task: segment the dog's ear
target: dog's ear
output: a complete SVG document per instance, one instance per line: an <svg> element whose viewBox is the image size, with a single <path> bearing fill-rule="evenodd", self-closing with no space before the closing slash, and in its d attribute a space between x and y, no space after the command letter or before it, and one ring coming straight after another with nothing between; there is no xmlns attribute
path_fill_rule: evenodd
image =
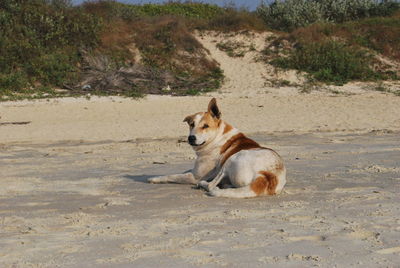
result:
<svg viewBox="0 0 400 268"><path fill-rule="evenodd" d="M219 119L220 119L221 115L221 112L220 112L216 102L216 99L214 98L212 98L209 103L208 107L208 111L212 116L213 117Z"/></svg>
<svg viewBox="0 0 400 268"><path fill-rule="evenodd" d="M193 121L193 115L189 115L188 117L187 115L183 121L184 122L186 122L190 125Z"/></svg>

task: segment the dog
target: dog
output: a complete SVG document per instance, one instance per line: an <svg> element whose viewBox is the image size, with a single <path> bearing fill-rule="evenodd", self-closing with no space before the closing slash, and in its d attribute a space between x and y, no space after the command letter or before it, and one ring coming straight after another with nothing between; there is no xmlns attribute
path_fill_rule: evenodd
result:
<svg viewBox="0 0 400 268"><path fill-rule="evenodd" d="M188 142L194 150L197 156L195 163L194 168L186 173L156 177L147 180L151 183L170 183L193 184L205 189L210 196L238 198L249 198L264 195L272 195L279 194L282 190L286 182L286 169L281 158L278 153L271 149L261 146L253 140L248 138L236 128L221 120L221 113L217 105L216 99L213 97L209 103L207 112L200 112L187 116L183 121L188 123L190 130L188 138Z"/></svg>

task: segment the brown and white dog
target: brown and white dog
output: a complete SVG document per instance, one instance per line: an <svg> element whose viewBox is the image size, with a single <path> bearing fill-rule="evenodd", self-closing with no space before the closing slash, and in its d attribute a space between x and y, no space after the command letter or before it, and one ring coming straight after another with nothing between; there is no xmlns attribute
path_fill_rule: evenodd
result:
<svg viewBox="0 0 400 268"><path fill-rule="evenodd" d="M221 119L221 114L214 97L209 103L207 112L200 112L186 117L183 121L188 123L190 130L188 141L196 153L197 158L193 169L186 173L151 178L147 181L151 183L172 183L195 184L207 190L209 195L214 196L242 198L248 198L263 195L272 195L280 193L286 182L286 170L284 166L283 161L277 153L271 149L260 146L258 143L248 138L238 130L222 120ZM225 186L229 184L230 188L221 189L217 185Z"/></svg>

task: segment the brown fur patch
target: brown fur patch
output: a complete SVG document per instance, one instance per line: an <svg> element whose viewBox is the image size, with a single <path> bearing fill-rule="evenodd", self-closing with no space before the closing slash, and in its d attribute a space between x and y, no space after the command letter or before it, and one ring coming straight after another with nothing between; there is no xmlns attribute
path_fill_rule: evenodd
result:
<svg viewBox="0 0 400 268"><path fill-rule="evenodd" d="M228 140L222 147L220 151L223 156L222 160L221 161L221 166L225 163L228 158L234 154L242 150L246 150L258 148L262 147L256 142L246 137L243 133L239 133Z"/></svg>
<svg viewBox="0 0 400 268"><path fill-rule="evenodd" d="M250 185L251 190L255 193L256 193L257 196L260 195L265 192L266 189L268 185L268 182L264 176L259 176L261 177L257 177Z"/></svg>
<svg viewBox="0 0 400 268"><path fill-rule="evenodd" d="M234 128L230 125L226 123L225 124L225 125L223 133L224 134L228 132Z"/></svg>
<svg viewBox="0 0 400 268"><path fill-rule="evenodd" d="M266 193L269 195L273 195L277 192L275 192L278 181L276 175L270 172L266 171L262 171L260 172L261 176L257 177L250 185L251 190L257 194L258 195L262 195L260 194Z"/></svg>
<svg viewBox="0 0 400 268"><path fill-rule="evenodd" d="M216 129L219 127L220 123L221 120L217 119L214 117L208 112L205 112L203 116L199 123L200 130L203 131L215 130ZM207 124L209 127L205 129L201 129L204 124Z"/></svg>
<svg viewBox="0 0 400 268"><path fill-rule="evenodd" d="M189 125L193 122L194 116L195 115L188 115L190 116L186 116L184 120L183 121L183 122L187 122Z"/></svg>
<svg viewBox="0 0 400 268"><path fill-rule="evenodd" d="M195 115L202 114L203 114L203 112L199 112L191 115L186 116L184 120L183 121L183 122L187 122L189 125L193 122L195 117L197 116Z"/></svg>

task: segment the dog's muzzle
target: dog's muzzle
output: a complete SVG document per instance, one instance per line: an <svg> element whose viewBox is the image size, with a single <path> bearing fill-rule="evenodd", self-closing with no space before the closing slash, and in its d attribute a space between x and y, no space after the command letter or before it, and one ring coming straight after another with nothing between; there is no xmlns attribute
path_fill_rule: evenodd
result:
<svg viewBox="0 0 400 268"><path fill-rule="evenodd" d="M188 138L188 143L192 146L200 146L205 144L205 140L203 143L199 144L196 143L196 141L197 141L195 136L194 135L190 135Z"/></svg>
<svg viewBox="0 0 400 268"><path fill-rule="evenodd" d="M192 135L191 135L189 136L188 137L188 143L193 146L196 146L196 136Z"/></svg>

